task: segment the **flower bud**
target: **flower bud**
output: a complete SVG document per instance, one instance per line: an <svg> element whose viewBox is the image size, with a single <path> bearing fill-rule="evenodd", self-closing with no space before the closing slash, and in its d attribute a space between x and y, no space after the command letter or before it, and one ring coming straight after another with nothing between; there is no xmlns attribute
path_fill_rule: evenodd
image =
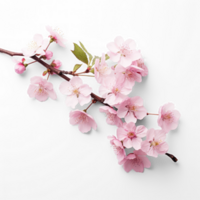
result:
<svg viewBox="0 0 200 200"><path fill-rule="evenodd" d="M15 72L19 74L22 74L26 69L26 68L23 63L20 63L20 62L16 64L15 67Z"/></svg>
<svg viewBox="0 0 200 200"><path fill-rule="evenodd" d="M53 54L54 53L50 51L46 51L45 56L46 59L49 60L52 58Z"/></svg>
<svg viewBox="0 0 200 200"><path fill-rule="evenodd" d="M49 71L44 71L42 75L45 76L48 72Z"/></svg>

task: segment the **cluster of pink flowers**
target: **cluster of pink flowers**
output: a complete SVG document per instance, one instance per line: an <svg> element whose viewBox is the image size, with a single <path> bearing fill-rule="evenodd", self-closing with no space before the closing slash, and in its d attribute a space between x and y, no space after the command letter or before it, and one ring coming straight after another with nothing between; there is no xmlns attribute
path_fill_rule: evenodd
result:
<svg viewBox="0 0 200 200"><path fill-rule="evenodd" d="M136 43L131 39L125 40L119 36L107 45L108 50L107 54L103 53L101 57L94 58L85 48L81 43L82 50L79 49L76 57L84 63L88 63L86 71L79 73L75 72L82 66L78 64L70 74L74 76L68 81L62 82L59 88L60 92L66 96L66 105L72 108L76 107L78 103L82 106L91 102L91 103L85 110L72 110L69 115L70 119L70 124L77 125L79 129L82 133L86 133L92 129L97 130L97 125L93 117L87 113L88 108L97 101L91 100L92 92L92 88L83 82L79 76L85 73L94 73L94 77L100 85L99 92L104 100L104 106L100 107L99 111L106 114L107 118L106 120L108 124L116 126L116 136L110 136L108 137L117 157L119 165L122 165L125 171L128 172L132 169L137 172L143 172L145 168L149 168L151 164L147 156L157 157L160 154L166 154L168 151L168 145L166 142L166 136L169 131L177 128L180 114L174 107L173 103L167 103L159 108L157 121L160 129L154 130L153 128L147 129L144 125L136 126L137 120L141 120L148 115L150 115L144 107L144 103L142 98L138 96L130 97L127 95L131 94L135 82L141 82L143 77L148 76L148 69L145 65L140 51L136 49ZM53 57L53 52L47 50L50 44L54 42L64 47L65 40L62 35L59 29L54 29L47 25L46 29L50 32L49 39L43 39L43 35L37 34L35 35L32 42L26 48L22 49L24 56L29 57L38 56L40 59L49 60ZM36 76L31 79L31 83L28 89L29 96L40 101L45 101L49 97L55 100L57 97L52 84L48 80L49 76L54 74L55 70L52 71L52 67L58 70L62 64L59 60L53 60L47 70L43 72L43 77L48 73L47 80L41 77ZM13 60L16 63L15 70L18 74L22 74L30 63L26 63L24 58L20 62ZM109 59L116 64L113 66L109 66L106 60ZM125 149L133 149L132 153L127 154ZM88 62L86 54L90 57ZM79 52L83 52L81 56ZM93 65L91 63L93 58Z"/></svg>

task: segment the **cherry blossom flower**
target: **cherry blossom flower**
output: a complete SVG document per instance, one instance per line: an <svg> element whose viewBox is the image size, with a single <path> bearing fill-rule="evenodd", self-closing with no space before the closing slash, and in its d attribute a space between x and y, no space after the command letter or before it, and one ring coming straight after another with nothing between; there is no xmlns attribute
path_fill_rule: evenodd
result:
<svg viewBox="0 0 200 200"><path fill-rule="evenodd" d="M141 97L137 96L135 97L129 98L125 100L125 101L120 104L117 113L118 117L123 118L125 118L126 123L133 122L135 123L139 118L140 120L142 119L146 116L147 112L143 105L143 101Z"/></svg>
<svg viewBox="0 0 200 200"><path fill-rule="evenodd" d="M54 41L60 45L60 46L65 47L65 44L64 44L66 40L63 38L63 32L58 28L53 29L52 27L48 26L46 26L47 32L48 30L50 34L49 38L50 37L52 42Z"/></svg>
<svg viewBox="0 0 200 200"><path fill-rule="evenodd" d="M100 87L99 92L102 96L104 98L106 98L104 102L105 103L110 104L108 105L113 105L121 103L121 102L127 98L127 96L124 96L128 94L132 91L131 90L130 88L125 88L122 82L124 80L118 79L115 78L117 77L108 77L110 78L106 78Z"/></svg>
<svg viewBox="0 0 200 200"><path fill-rule="evenodd" d="M146 154L143 151L139 150L135 150L134 152L128 155L125 159L123 166L126 172L130 172L132 169L137 172L143 172L144 170L144 168L150 168L151 164L147 157L146 158Z"/></svg>
<svg viewBox="0 0 200 200"><path fill-rule="evenodd" d="M121 119L117 116L117 111L112 108L108 106L103 106L99 108L99 111L102 112L106 113L107 117L107 120L106 120L108 124L113 125L115 125L119 127L123 125L121 124L123 124Z"/></svg>
<svg viewBox="0 0 200 200"><path fill-rule="evenodd" d="M53 54L53 52L51 51L46 51L45 54L45 59L50 60L52 58Z"/></svg>
<svg viewBox="0 0 200 200"><path fill-rule="evenodd" d="M131 148L132 147L137 150L141 148L142 139L141 138L146 136L147 130L147 128L143 126L137 126L137 128L133 122L129 122L131 123L124 123L123 126L118 128L117 131L117 136L120 141L123 141L123 145L127 148Z"/></svg>
<svg viewBox="0 0 200 200"><path fill-rule="evenodd" d="M134 41L130 39L129 39L125 41L123 39L121 36L119 36L115 38L114 42L109 43L107 46L107 47L110 51L107 53L111 60L115 62L117 62L123 66L126 67L131 65L131 62L137 60L141 58L141 56L140 52L135 49L136 47L136 45Z"/></svg>
<svg viewBox="0 0 200 200"><path fill-rule="evenodd" d="M26 69L27 64L24 64L25 59L23 58L21 62L20 62L13 58L13 61L16 63L15 68L15 72L19 74L22 74Z"/></svg>
<svg viewBox="0 0 200 200"><path fill-rule="evenodd" d="M123 164L124 158L125 160L126 154L124 148L120 140L119 140L114 136L108 136L108 140L109 139L112 146L116 155L117 155L118 162L120 165Z"/></svg>
<svg viewBox="0 0 200 200"><path fill-rule="evenodd" d="M142 151L144 151L147 155L155 157L159 156L157 155L159 154L165 154L168 150L168 144L165 142L166 134L163 130L155 130L152 128L153 129L149 129L147 133L146 140L142 142L142 148L141 146Z"/></svg>
<svg viewBox="0 0 200 200"><path fill-rule="evenodd" d="M35 98L40 101L44 101L48 99L48 97L55 100L57 97L57 96L53 88L53 87L52 83L48 82L47 81L47 80L42 78L38 76L34 76L36 77L31 78L31 83L28 89L28 93L31 98Z"/></svg>
<svg viewBox="0 0 200 200"><path fill-rule="evenodd" d="M50 65L54 67L56 69L60 69L60 68L63 64L63 62L59 59L55 59L57 60L53 59ZM50 72L51 77L52 76L56 74L55 72Z"/></svg>
<svg viewBox="0 0 200 200"><path fill-rule="evenodd" d="M69 117L70 115L70 124L74 125L79 124L79 130L83 133L85 133L91 130L92 127L95 131L97 127L95 120L94 122L93 116L92 118L90 115L83 111L77 110L74 111L71 111Z"/></svg>
<svg viewBox="0 0 200 200"><path fill-rule="evenodd" d="M91 98L90 93L91 95L92 90L93 89L86 84L83 84L82 80L79 77L75 76L69 81L70 82L65 81L61 83L60 88L59 88L61 93L65 95L67 95L66 102L67 106L71 106L73 109L78 103L79 102L81 106L90 102Z"/></svg>
<svg viewBox="0 0 200 200"><path fill-rule="evenodd" d="M136 66L144 70L140 71L136 71L140 74L142 74L140 75L144 77L148 75L148 69L144 63L143 59L142 58L140 59L132 62L133 67L134 66Z"/></svg>
<svg viewBox="0 0 200 200"><path fill-rule="evenodd" d="M175 110L174 108L174 104L170 103L168 103L160 107L159 112L158 121L158 125L166 132L170 132L168 131L173 130L177 128L180 116L180 115L179 111Z"/></svg>
<svg viewBox="0 0 200 200"><path fill-rule="evenodd" d="M98 83L102 83L103 79L108 76L111 72L112 71L110 67L108 67L107 63L105 61L105 54L102 54L101 61L100 63L99 59L96 59L95 62L94 70L95 74L95 77Z"/></svg>
<svg viewBox="0 0 200 200"><path fill-rule="evenodd" d="M139 71L141 72L144 70L140 68L139 68L136 66L130 66L126 68L119 64L115 67L115 71L117 79L122 79L124 83L124 86L128 88L132 88L134 86L135 82L135 81L140 82L142 81L141 75L137 72Z"/></svg>
<svg viewBox="0 0 200 200"><path fill-rule="evenodd" d="M23 52L24 56L30 57L35 55L37 54L41 55L45 55L45 51L47 47L49 42L48 39L43 39L43 36L39 34L35 34L33 40L27 47L22 49L22 54Z"/></svg>

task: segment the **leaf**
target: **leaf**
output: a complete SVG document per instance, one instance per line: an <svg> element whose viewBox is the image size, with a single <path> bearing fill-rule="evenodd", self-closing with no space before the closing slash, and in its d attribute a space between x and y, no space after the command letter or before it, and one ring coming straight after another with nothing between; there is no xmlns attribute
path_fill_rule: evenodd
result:
<svg viewBox="0 0 200 200"><path fill-rule="evenodd" d="M83 63L79 64L81 63L77 63L75 64L74 65L72 71L75 72L76 72L82 67Z"/></svg>
<svg viewBox="0 0 200 200"><path fill-rule="evenodd" d="M108 60L110 58L106 53L105 56L105 60Z"/></svg>
<svg viewBox="0 0 200 200"><path fill-rule="evenodd" d="M95 60L98 59L101 61L101 58L97 56L95 56L92 62L92 66L95 64Z"/></svg>
<svg viewBox="0 0 200 200"><path fill-rule="evenodd" d="M92 68L91 67L90 72L94 74L94 68Z"/></svg>
<svg viewBox="0 0 200 200"><path fill-rule="evenodd" d="M93 56L86 48L84 44L80 41L78 41L80 46L83 50L88 56L89 57L89 61L88 66L91 64Z"/></svg>
<svg viewBox="0 0 200 200"><path fill-rule="evenodd" d="M76 56L76 58L88 65L88 59L86 53L81 49L83 48L80 48L75 42L74 45L74 51L71 52Z"/></svg>

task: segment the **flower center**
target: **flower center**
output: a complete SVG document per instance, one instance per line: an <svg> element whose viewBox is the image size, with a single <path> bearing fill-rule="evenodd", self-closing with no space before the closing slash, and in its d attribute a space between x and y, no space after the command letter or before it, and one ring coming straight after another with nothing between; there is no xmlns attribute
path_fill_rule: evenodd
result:
<svg viewBox="0 0 200 200"><path fill-rule="evenodd" d="M166 114L162 116L162 120L167 121L172 121L173 117L172 113L166 113Z"/></svg>
<svg viewBox="0 0 200 200"><path fill-rule="evenodd" d="M39 47L35 41L31 41L28 45L28 50L34 50L34 51L38 49Z"/></svg>
<svg viewBox="0 0 200 200"><path fill-rule="evenodd" d="M129 108L131 111L137 111L137 106L134 106L134 105Z"/></svg>
<svg viewBox="0 0 200 200"><path fill-rule="evenodd" d="M135 133L134 132L130 132L126 135L131 139L133 138L136 137Z"/></svg>
<svg viewBox="0 0 200 200"><path fill-rule="evenodd" d="M116 95L121 92L120 91L118 88L117 88L113 88L112 92Z"/></svg>
<svg viewBox="0 0 200 200"><path fill-rule="evenodd" d="M154 146L152 147L154 147L160 144L162 141L151 141L150 143L150 147Z"/></svg>
<svg viewBox="0 0 200 200"><path fill-rule="evenodd" d="M130 48L128 46L124 45L123 44L120 48L120 52L118 53L122 54L120 55L125 57L128 56L130 53L131 55L132 50L130 50Z"/></svg>
<svg viewBox="0 0 200 200"><path fill-rule="evenodd" d="M80 93L79 91L77 88L73 90L73 92L78 98Z"/></svg>
<svg viewBox="0 0 200 200"><path fill-rule="evenodd" d="M64 32L58 27L54 28L53 30L59 34L61 36L65 35L64 34Z"/></svg>

